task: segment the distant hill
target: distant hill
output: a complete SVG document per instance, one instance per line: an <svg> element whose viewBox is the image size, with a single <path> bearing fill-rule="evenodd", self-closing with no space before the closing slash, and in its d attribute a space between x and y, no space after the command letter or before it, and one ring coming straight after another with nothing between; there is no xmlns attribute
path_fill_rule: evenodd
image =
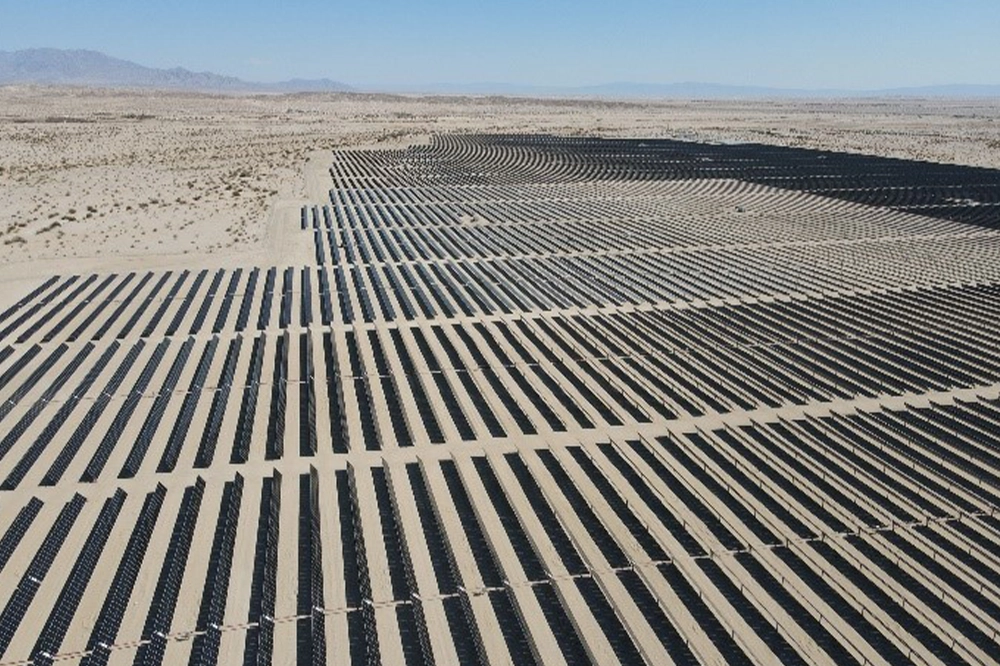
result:
<svg viewBox="0 0 1000 666"><path fill-rule="evenodd" d="M492 95L538 97L643 99L863 98L882 97L1000 98L1000 85L948 85L867 90L825 89L798 89L689 82L664 84L627 82L617 82L588 86L541 86L492 82L462 83L386 84L354 87L328 79L295 79L274 83L253 82L209 72L195 72L181 68L162 69L149 67L93 51L41 48L9 52L0 51L0 85L20 83L128 88L170 89L215 92L345 92L359 90L366 92L459 95Z"/></svg>
<svg viewBox="0 0 1000 666"><path fill-rule="evenodd" d="M1000 97L1000 85L952 85L866 90L834 89L799 89L725 85L697 82L670 84L614 83L577 89L588 94L619 97L700 98L823 98L878 97Z"/></svg>
<svg viewBox="0 0 1000 666"><path fill-rule="evenodd" d="M0 51L0 85L20 83L128 88L170 89L216 92L239 91L282 92L339 92L351 90L349 86L329 79L311 80L294 80L275 83L252 82L208 72L195 72L182 68L161 69L148 67L129 61L112 57L95 51L40 48L9 52Z"/></svg>
<svg viewBox="0 0 1000 666"><path fill-rule="evenodd" d="M469 95L509 95L543 97L587 97L631 99L637 98L660 99L727 99L773 97L809 97L818 94L813 91L689 82L668 84L652 84L620 82L586 86L539 86L484 82L463 84L449 83L435 83L419 85L389 85L371 89L388 92Z"/></svg>
<svg viewBox="0 0 1000 666"><path fill-rule="evenodd" d="M362 90L383 92L458 95L509 95L541 97L571 97L633 99L735 99L790 98L807 99L895 97L984 98L1000 97L1000 85L950 85L869 90L829 89L802 89L731 85L696 82L673 83L669 84L618 82L587 86L538 86L483 82L465 84L445 83L385 85L368 87L358 86Z"/></svg>
<svg viewBox="0 0 1000 666"><path fill-rule="evenodd" d="M884 96L932 97L975 98L991 98L1000 97L1000 85L953 84L947 85L886 89L878 93Z"/></svg>

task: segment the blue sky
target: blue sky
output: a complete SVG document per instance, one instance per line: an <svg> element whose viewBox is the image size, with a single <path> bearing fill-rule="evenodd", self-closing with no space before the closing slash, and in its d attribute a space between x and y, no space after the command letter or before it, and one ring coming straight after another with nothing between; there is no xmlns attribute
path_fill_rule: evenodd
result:
<svg viewBox="0 0 1000 666"><path fill-rule="evenodd" d="M371 0L351 3L310 0L233 1L229 0L0 0L0 51L34 47L87 48L157 67L181 66L262 81L326 77L356 84L455 82L502 82L545 85L581 85L620 81L669 83L687 81L803 88L874 88L951 83L1000 83L1000 0L537 0L509 0L493 3L451 0Z"/></svg>

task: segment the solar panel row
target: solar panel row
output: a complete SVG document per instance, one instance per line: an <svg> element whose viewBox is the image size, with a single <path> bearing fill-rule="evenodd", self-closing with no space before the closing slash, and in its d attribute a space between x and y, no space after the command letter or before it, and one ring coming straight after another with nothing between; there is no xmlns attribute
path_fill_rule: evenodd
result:
<svg viewBox="0 0 1000 666"><path fill-rule="evenodd" d="M329 204L305 206L291 231L305 241L297 265L53 277L0 317L0 661L161 664L272 663L402 664L865 663L989 663L1000 650L1000 519L1000 354L995 172L760 146L709 146L679 142L477 136L441 138L408 150L336 151Z"/></svg>

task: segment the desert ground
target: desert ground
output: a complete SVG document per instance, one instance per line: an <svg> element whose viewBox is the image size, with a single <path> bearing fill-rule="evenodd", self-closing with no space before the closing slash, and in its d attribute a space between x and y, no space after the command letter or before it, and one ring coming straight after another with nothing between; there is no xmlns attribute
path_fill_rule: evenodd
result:
<svg viewBox="0 0 1000 666"><path fill-rule="evenodd" d="M989 664L1000 654L1000 239L1000 103L938 100L638 102L345 95L219 96L20 87L0 89L0 581L0 666L55 664L505 664Z"/></svg>
<svg viewBox="0 0 1000 666"><path fill-rule="evenodd" d="M283 203L325 199L323 191L309 193L306 175L311 165L323 171L323 156L334 148L417 144L434 134L478 132L543 132L571 136L674 138L699 141L752 142L1000 168L1000 105L995 101L900 100L826 101L698 101L622 102L452 97L419 98L377 95L265 95L243 96L8 87L0 89L0 281L85 266L136 265L193 265L205 257L260 256L270 218Z"/></svg>

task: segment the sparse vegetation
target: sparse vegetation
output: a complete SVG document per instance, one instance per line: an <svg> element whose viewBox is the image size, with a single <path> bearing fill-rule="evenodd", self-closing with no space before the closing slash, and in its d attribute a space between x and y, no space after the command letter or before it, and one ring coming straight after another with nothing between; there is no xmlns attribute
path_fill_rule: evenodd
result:
<svg viewBox="0 0 1000 666"><path fill-rule="evenodd" d="M42 243L28 243L35 258L112 254L130 241L139 225L148 230L148 242L132 250L205 252L236 239L244 249L261 239L275 200L323 197L324 191L310 192L302 175L311 155L347 146L398 147L427 140L425 131L546 132L567 135L649 136L798 145L1000 167L1000 109L990 104L964 101L960 107L937 101L892 102L873 100L845 105L759 102L602 102L583 100L514 100L501 97L424 99L373 95L244 97L122 92L65 93L48 89L2 89L0 103L16 112L7 120L0 119L0 175L3 179L5 224L27 224L3 235L33 238L32 230L53 221L74 225L71 242L43 247Z"/></svg>

